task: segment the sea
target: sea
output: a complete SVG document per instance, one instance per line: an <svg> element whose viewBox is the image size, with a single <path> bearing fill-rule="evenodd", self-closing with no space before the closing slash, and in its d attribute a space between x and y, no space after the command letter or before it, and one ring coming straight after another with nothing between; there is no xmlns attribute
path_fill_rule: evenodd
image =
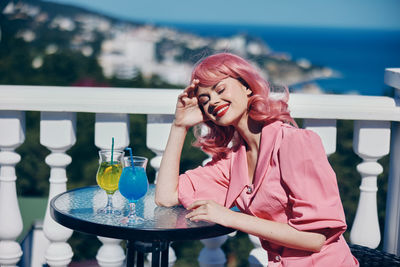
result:
<svg viewBox="0 0 400 267"><path fill-rule="evenodd" d="M206 37L227 37L239 34L245 34L264 40L269 47L275 52L290 54L293 60L306 59L315 65L330 67L339 74L336 78L316 80L317 85L326 93L343 94L355 94L380 96L393 94L393 89L384 84L384 74L385 68L400 68L400 30L329 28L307 27L296 27L245 25L183 24L176 23L166 25L177 29Z"/></svg>

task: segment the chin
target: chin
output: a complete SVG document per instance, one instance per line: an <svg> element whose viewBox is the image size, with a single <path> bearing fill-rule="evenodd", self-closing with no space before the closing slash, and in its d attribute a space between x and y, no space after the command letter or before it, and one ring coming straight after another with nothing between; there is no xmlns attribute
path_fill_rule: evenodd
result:
<svg viewBox="0 0 400 267"><path fill-rule="evenodd" d="M214 119L214 123L220 126L230 126L234 125L233 121L227 118L222 117L222 118L215 120Z"/></svg>

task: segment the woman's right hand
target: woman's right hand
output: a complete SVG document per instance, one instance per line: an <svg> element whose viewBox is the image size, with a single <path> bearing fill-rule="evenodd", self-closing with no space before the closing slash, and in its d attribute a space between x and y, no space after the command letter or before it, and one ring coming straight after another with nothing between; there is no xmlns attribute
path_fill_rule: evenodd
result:
<svg viewBox="0 0 400 267"><path fill-rule="evenodd" d="M199 107L197 98L194 94L194 91L200 80L194 79L190 85L178 96L178 100L176 105L175 118L174 125L180 127L184 127L187 129L204 121L204 115Z"/></svg>

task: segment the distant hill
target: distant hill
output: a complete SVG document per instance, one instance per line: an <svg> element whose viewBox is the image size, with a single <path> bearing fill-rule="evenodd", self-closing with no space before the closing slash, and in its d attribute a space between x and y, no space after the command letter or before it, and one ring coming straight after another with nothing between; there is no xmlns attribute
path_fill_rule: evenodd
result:
<svg viewBox="0 0 400 267"><path fill-rule="evenodd" d="M16 0L2 2L1 24L2 42L0 49L7 49L7 45L13 44L13 50L22 48L28 57L23 64L32 66L33 70L27 72L39 72L50 58L60 58L64 54L69 57L69 61L75 58L79 62L69 63L79 65L85 61L92 61L86 64L98 65L105 80L115 79L128 81L135 79L146 81L157 79L161 85L185 85L190 74L193 64L206 55L221 51L227 51L245 57L258 67L265 77L275 84L292 85L311 81L318 78L328 77L333 74L330 69L319 66L314 66L307 61L295 62L283 54L272 51L265 42L253 36L239 34L226 38L208 38L184 32L160 25L149 25L138 22L124 20L108 16L79 7L36 0ZM99 74L92 75L91 70L98 71L94 66L83 69L74 77L80 79L84 76L99 78ZM8 71L20 72L20 69L9 69L14 64L7 64ZM18 83L14 80L5 79L5 82ZM67 83L75 83L73 76ZM9 57L8 53L3 51L3 57Z"/></svg>

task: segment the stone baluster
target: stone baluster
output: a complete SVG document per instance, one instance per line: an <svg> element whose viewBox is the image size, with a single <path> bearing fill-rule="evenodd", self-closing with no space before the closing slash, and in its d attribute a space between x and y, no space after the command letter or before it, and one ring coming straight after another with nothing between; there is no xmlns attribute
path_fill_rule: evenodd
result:
<svg viewBox="0 0 400 267"><path fill-rule="evenodd" d="M383 167L376 161L389 153L390 141L390 122L386 121L355 121L354 129L353 148L356 154L362 158L363 162L357 165L357 170L362 177L360 189L360 196L358 206L350 235L350 241L355 244L366 246L372 248L376 248L379 244L381 239L378 218L376 193L377 195L377 176L383 172Z"/></svg>
<svg viewBox="0 0 400 267"><path fill-rule="evenodd" d="M112 114L96 113L95 132L95 145L100 149L111 149L112 139L114 136L114 149L120 149L122 150L129 145L129 118L127 114ZM103 244L97 252L96 258L100 266L109 267L117 267L123 265L125 258L125 254L120 244L122 240L103 237L97 237Z"/></svg>
<svg viewBox="0 0 400 267"><path fill-rule="evenodd" d="M168 139L171 126L174 119L174 115L149 114L147 117L147 139L146 144L149 149L153 151L156 155L150 162L151 166L156 170L155 183L156 183L157 174L160 167L162 156L166 146Z"/></svg>
<svg viewBox="0 0 400 267"><path fill-rule="evenodd" d="M261 243L259 238L253 235L249 235L249 238L253 245L254 245L254 249L251 250L249 256L248 260L249 262L249 266L253 267L268 266L268 253L262 248Z"/></svg>
<svg viewBox="0 0 400 267"><path fill-rule="evenodd" d="M150 164L156 171L156 175L154 181L156 183L157 174L160 167L162 156L166 146L168 139L171 126L174 119L174 115L148 114L147 117L147 133L146 144L149 149L153 151L157 155L152 159L150 160ZM169 262L169 266L173 266L176 260L176 255L172 247L170 245L169 250L169 256L168 258ZM151 263L151 258L149 254L148 259Z"/></svg>
<svg viewBox="0 0 400 267"><path fill-rule="evenodd" d="M98 238L102 243L103 244L99 249L96 256L96 259L99 265L99 266L110 267L116 267L123 266L125 258L125 254L121 246L120 247L121 240L117 239L110 238L98 236Z"/></svg>
<svg viewBox="0 0 400 267"><path fill-rule="evenodd" d="M200 252L198 259L199 263L201 267L214 266L224 266L226 262L226 257L221 247L226 241L229 237L233 237L236 233L236 231L227 235L206 239L199 240L203 243L204 247ZM201 135L205 136L208 132L208 129L204 124L201 129ZM202 163L203 166L212 160L212 158L209 154L208 156Z"/></svg>
<svg viewBox="0 0 400 267"><path fill-rule="evenodd" d="M49 180L50 184L49 195L47 207L43 227L44 233L50 244L45 253L45 258L49 266L67 266L71 261L73 254L71 247L66 241L69 239L73 231L60 225L51 218L49 208L50 201L55 196L65 191L67 179L66 172L66 166L71 163L71 157L65 153L65 152L76 143L76 113L50 112L42 112L40 124L40 143L44 146L48 148L51 152L45 159L46 164L50 167L50 176Z"/></svg>
<svg viewBox="0 0 400 267"><path fill-rule="evenodd" d="M228 236L229 235L224 235L222 236L206 239L201 240L202 244L203 242L204 247L200 252L198 259L198 260L200 267L213 267L224 266L226 262L226 258L224 253L222 249L221 248L222 244L227 240Z"/></svg>
<svg viewBox="0 0 400 267"><path fill-rule="evenodd" d="M25 141L25 114L20 111L0 111L0 199L0 266L16 266L22 255L22 251L20 245L15 241L21 233L23 229L22 218L20 212L17 198L16 185L15 165L20 161L21 156L13 151Z"/></svg>
<svg viewBox="0 0 400 267"><path fill-rule="evenodd" d="M400 121L393 121L391 128L390 166L388 181L386 207L385 227L383 248L386 252L398 255L400 255L400 163ZM397 109L400 110L400 68L395 69L385 69L385 84L394 88L395 92L394 97Z"/></svg>
<svg viewBox="0 0 400 267"><path fill-rule="evenodd" d="M151 161L151 166L157 170L159 169L163 153L167 143L171 125L174 119L174 115L147 115L147 147L157 154ZM225 255L220 247L227 239L227 235L224 236L201 240L201 241L205 246L200 253L198 260L201 266L223 266L226 261ZM169 264L171 267L176 259L175 253L172 248L170 246L169 253ZM208 161L207 159L204 163Z"/></svg>
<svg viewBox="0 0 400 267"><path fill-rule="evenodd" d="M336 151L337 129L336 124L336 120L332 119L304 119L303 123L303 127L309 130L311 130L317 133L320 137L326 153L328 156L332 154Z"/></svg>

